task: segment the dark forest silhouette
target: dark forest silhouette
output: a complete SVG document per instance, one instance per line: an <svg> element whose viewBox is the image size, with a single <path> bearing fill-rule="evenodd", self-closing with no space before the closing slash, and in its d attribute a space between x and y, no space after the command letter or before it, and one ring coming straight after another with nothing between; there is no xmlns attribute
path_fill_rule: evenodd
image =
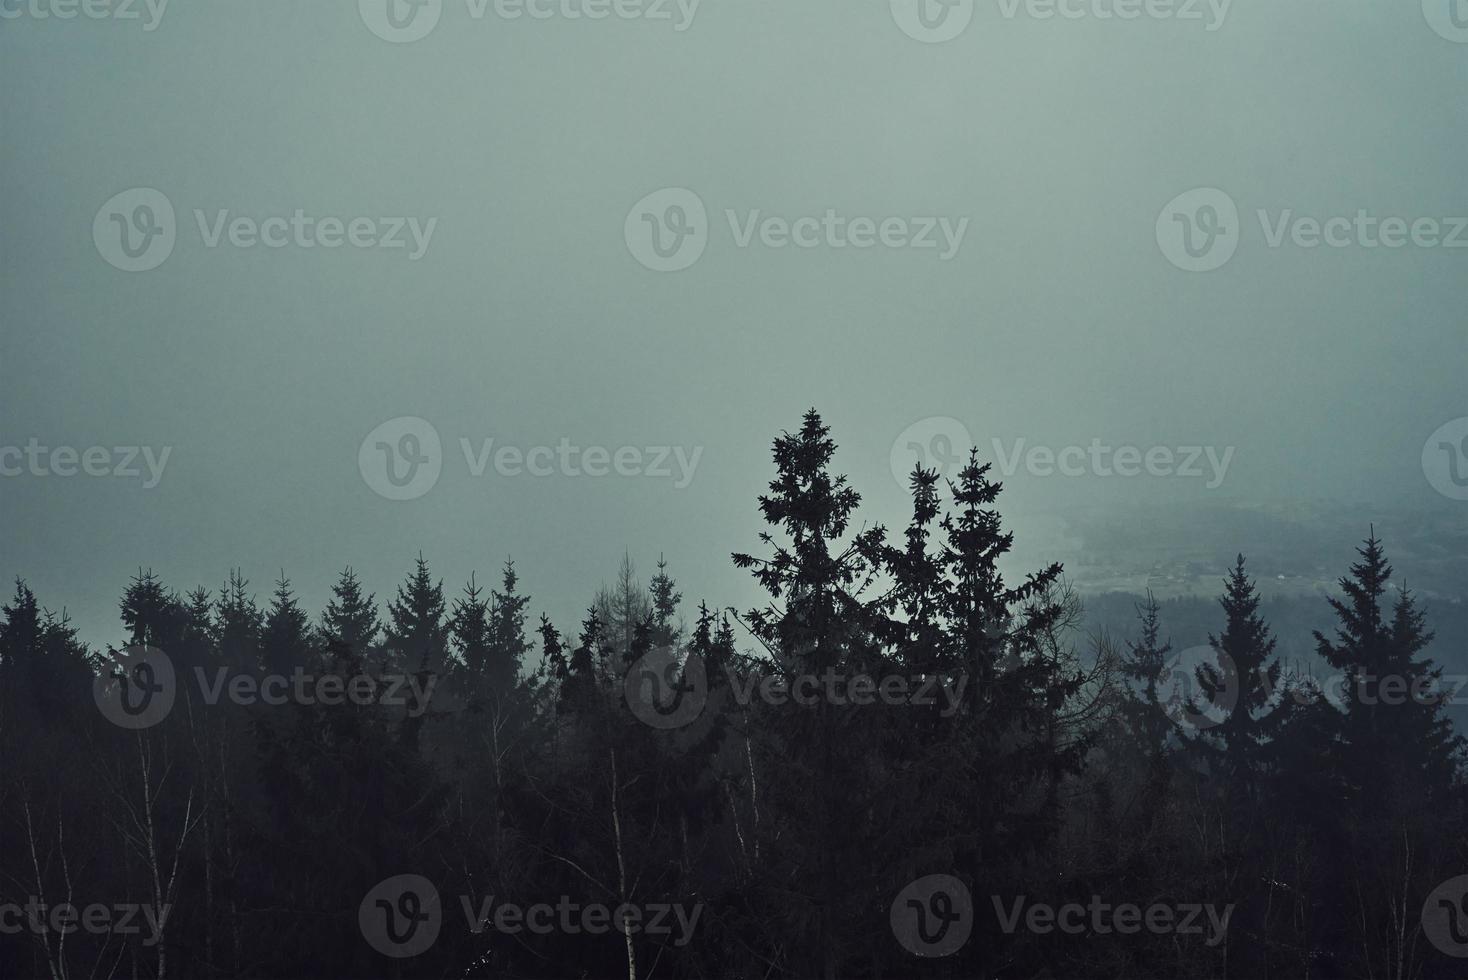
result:
<svg viewBox="0 0 1468 980"><path fill-rule="evenodd" d="M134 731L113 722L93 695L130 678L126 651L92 651L20 581L0 623L0 903L140 903L167 909L156 936L0 931L0 977L259 977L1317 977L1428 978L1466 975L1423 931L1423 905L1435 888L1468 869L1462 745L1436 696L1378 697L1388 677L1420 695L1437 690L1441 674L1423 654L1432 632L1411 594L1394 588L1383 544L1370 536L1320 615L1318 656L1345 680L1336 699L1283 669L1243 557L1227 577L1210 645L1221 657L1181 679L1158 603L1143 603L1131 638L1084 635L1079 600L1056 565L1009 582L998 569L1011 544L995 506L1001 489L975 454L951 480L914 470L911 523L896 533L859 522L859 493L831 469L835 445L815 411L773 443L776 476L758 505L768 527L751 552L733 555L769 597L748 612L685 602L666 562L644 589L629 562L575 628L531 618L531 599L508 561L494 584L447 595L422 556L385 607L345 569L324 612L309 618L283 577L262 607L239 571L220 589L179 593L142 571L121 597L122 647L162 650L181 680L166 719ZM564 896L583 903L698 906L692 935L527 933L471 932L460 903L554 904ZM1232 906L1225 935L1005 930L995 908L1015 901L1086 904L1095 894L1115 903ZM443 900L443 927L431 946L412 958L389 959L364 938L359 907L380 881L409 873L429 880ZM959 879L973 896L972 934L951 956L917 957L893 935L892 901L911 882L938 873ZM209 702L189 677L294 673L374 678L364 704ZM747 684L771 675L965 680L930 704L749 698ZM637 698L672 679L653 716ZM698 709L680 722L681 697Z"/></svg>

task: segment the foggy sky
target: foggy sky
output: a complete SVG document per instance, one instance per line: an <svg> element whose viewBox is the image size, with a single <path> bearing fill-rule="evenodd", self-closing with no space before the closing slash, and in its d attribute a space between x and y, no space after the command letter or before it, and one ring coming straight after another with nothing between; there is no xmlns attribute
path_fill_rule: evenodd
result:
<svg viewBox="0 0 1468 980"><path fill-rule="evenodd" d="M1441 424L1466 415L1468 249L1269 246L1255 212L1415 218L1468 215L1468 46L1436 34L1416 4L1237 0L1215 31L1205 21L1006 18L1000 1L979 2L963 35L934 45L904 35L885 0L703 0L690 27L646 19L474 18L464 0L446 0L438 27L418 42L389 43L370 32L354 2L172 2L152 32L141 21L36 19L26 1L3 0L22 16L0 20L0 147L8 188L0 198L0 446L171 447L162 480L24 474L0 478L0 576L24 575L46 606L67 606L90 643L120 640L115 601L140 565L176 588L216 587L240 565L263 602L282 568L314 617L340 567L351 564L384 602L421 549L452 596L473 569L485 581L513 554L525 588L565 632L629 548L645 580L663 552L686 600L746 606L756 595L727 553L758 548L756 498L773 476L768 443L814 405L830 424L869 521L902 527L904 497L888 461L898 434L927 417L961 419L986 457L992 444L1234 447L1226 481L1013 475L1000 507L1019 521L1086 502L1312 498L1463 511L1423 478L1422 444ZM966 238L950 261L923 249L739 246L724 212L765 217L967 218ZM427 249L207 247L194 214L289 218L299 207L307 216L437 219ZM470 475L458 440L498 445L701 448L694 478ZM1237 255L1214 272L1183 272L1164 257L1154 230L1164 204L1200 186L1225 190L1241 213ZM708 249L690 269L662 274L639 265L623 236L630 208L661 188L690 188L708 208ZM112 196L137 187L159 189L177 210L177 246L156 270L128 274L105 262L93 240L93 219ZM418 500L385 500L358 471L359 446L378 425L405 416L426 418L443 439L442 477Z"/></svg>

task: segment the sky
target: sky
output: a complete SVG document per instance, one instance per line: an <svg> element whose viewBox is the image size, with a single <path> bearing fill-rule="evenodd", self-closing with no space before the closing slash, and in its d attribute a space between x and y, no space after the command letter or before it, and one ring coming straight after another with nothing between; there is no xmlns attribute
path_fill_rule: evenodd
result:
<svg viewBox="0 0 1468 980"><path fill-rule="evenodd" d="M756 498L771 480L770 441L815 406L829 423L869 523L904 523L903 474L917 457L948 466L966 442L1009 464L1001 506L1021 526L1073 506L1144 501L1319 499L1465 514L1456 475L1468 474L1468 185L1468 3L1130 0L866 0L475 0L192 3L0 0L0 153L8 188L0 198L0 576L24 576L46 606L68 610L91 643L117 642L116 601L131 574L152 567L173 588L215 587L240 566L263 602L283 571L314 614L346 564L385 600L421 550L450 593L513 555L533 605L567 631L628 550L645 579L662 553L689 603L748 606L757 595L727 554L759 548Z"/></svg>

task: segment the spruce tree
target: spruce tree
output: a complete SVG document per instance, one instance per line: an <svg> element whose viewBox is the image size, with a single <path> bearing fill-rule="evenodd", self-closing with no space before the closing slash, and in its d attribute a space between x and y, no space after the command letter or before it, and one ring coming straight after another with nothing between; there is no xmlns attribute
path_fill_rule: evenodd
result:
<svg viewBox="0 0 1468 980"><path fill-rule="evenodd" d="M478 693L491 655L492 639L489 598L484 597L482 587L478 586L472 572L471 579L464 588L462 597L455 599L449 619L448 628L456 660L455 667L465 680L465 686L470 693Z"/></svg>
<svg viewBox="0 0 1468 980"><path fill-rule="evenodd" d="M332 592L332 598L323 614L318 628L325 646L338 645L360 656L365 655L375 642L381 628L374 594L364 594L360 583L352 568L348 566L341 572Z"/></svg>
<svg viewBox="0 0 1468 980"><path fill-rule="evenodd" d="M396 600L389 605L389 621L385 629L386 645L392 651L395 669L411 671L425 670L442 673L446 664L448 633L445 624L445 605L441 581L435 583L430 574L428 564L420 553L413 571L403 585L399 587Z"/></svg>
<svg viewBox="0 0 1468 980"><path fill-rule="evenodd" d="M501 589L493 590L490 617L490 633L491 655L485 670L485 675L492 691L507 692L513 689L519 679L525 657L532 647L525 634L526 611L531 597L518 592L518 577L512 559L507 559L503 568Z"/></svg>
<svg viewBox="0 0 1468 980"><path fill-rule="evenodd" d="M277 582L271 605L267 611L260 639L261 665L270 674L288 675L297 668L305 668L310 655L310 629L308 617L300 607L291 589L290 583L283 571Z"/></svg>
<svg viewBox="0 0 1468 980"><path fill-rule="evenodd" d="M1206 742L1220 744L1225 771L1234 776L1259 777L1285 712L1270 709L1280 686L1281 666L1274 657L1276 640L1259 613L1260 596L1246 572L1244 557L1239 554L1226 582L1224 595L1219 600L1226 616L1225 627L1219 636L1209 635L1209 644L1218 656L1218 664L1201 664L1196 675L1203 696L1226 712L1222 720L1202 733Z"/></svg>
<svg viewBox="0 0 1468 980"><path fill-rule="evenodd" d="M1339 583L1345 597L1328 599L1339 620L1334 639L1315 631L1319 655L1344 677L1339 735L1346 768L1347 793L1370 806L1392 802L1400 808L1442 799L1450 792L1462 741L1452 734L1441 689L1441 671L1429 658L1418 658L1432 638L1410 592L1401 589L1387 618L1386 592L1393 570L1373 529L1346 576Z"/></svg>
<svg viewBox="0 0 1468 980"><path fill-rule="evenodd" d="M1150 768L1156 769L1165 757L1168 737L1172 729L1172 724L1158 695L1158 685L1172 649L1171 641L1160 641L1160 607L1149 590L1144 603L1136 607L1141 626L1140 639L1127 643L1127 651L1120 668L1124 675L1136 683L1125 690L1122 712L1134 736L1140 741Z"/></svg>
<svg viewBox="0 0 1468 980"><path fill-rule="evenodd" d="M216 599L214 616L215 630L221 657L229 664L237 668L253 668L258 664L260 637L263 626L263 618L253 596L247 591L248 583L238 568L229 573L229 579Z"/></svg>
<svg viewBox="0 0 1468 980"><path fill-rule="evenodd" d="M668 563L661 554L657 566L658 572L652 579L649 586L654 616L654 645L662 647L676 647L680 640L680 628L674 621L683 595L676 590L676 584L668 572Z"/></svg>

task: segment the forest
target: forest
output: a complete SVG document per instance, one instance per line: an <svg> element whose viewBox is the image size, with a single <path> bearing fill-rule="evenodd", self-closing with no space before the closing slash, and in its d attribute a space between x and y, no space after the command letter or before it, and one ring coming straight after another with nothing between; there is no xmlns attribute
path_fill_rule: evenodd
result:
<svg viewBox="0 0 1468 980"><path fill-rule="evenodd" d="M1165 605L1144 598L1126 631L1086 630L1086 606L1058 564L1012 576L998 481L976 450L951 479L916 466L907 526L890 529L862 521L860 492L838 473L836 439L814 409L773 440L771 481L756 505L767 529L729 557L767 597L752 610L685 596L666 561L643 586L630 560L574 624L535 617L531 584L506 560L495 581L446 589L422 554L383 603L345 568L324 611L308 613L283 576L263 602L238 569L218 588L181 589L144 569L122 591L118 644L95 650L20 580L0 617L0 977L261 978L317 977L678 978L1444 978L1465 976L1468 935L1468 801L1462 740L1446 715L1454 687L1425 653L1434 628L1370 526L1317 616L1314 652L1329 678L1287 670L1244 555L1223 580L1202 657L1173 648Z"/></svg>

